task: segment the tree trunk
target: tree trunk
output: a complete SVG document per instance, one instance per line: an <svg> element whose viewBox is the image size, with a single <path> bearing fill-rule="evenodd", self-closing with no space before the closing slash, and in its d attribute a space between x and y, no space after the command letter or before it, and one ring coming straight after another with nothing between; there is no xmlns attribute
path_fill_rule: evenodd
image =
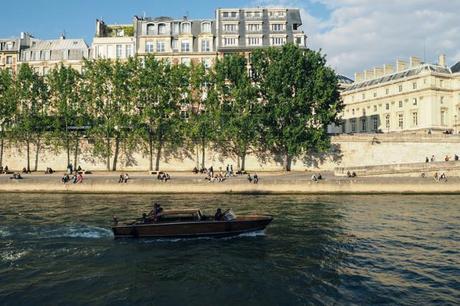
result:
<svg viewBox="0 0 460 306"><path fill-rule="evenodd" d="M36 143L36 147L35 162L34 171L37 172L38 170L39 153L40 149L40 145L41 143L39 138Z"/></svg>
<svg viewBox="0 0 460 306"><path fill-rule="evenodd" d="M160 169L160 165L161 153L163 145L163 144L162 140L159 140L158 148L157 149L156 160L155 167L155 171L159 171Z"/></svg>
<svg viewBox="0 0 460 306"><path fill-rule="evenodd" d="M287 153L286 152L285 159L285 171L291 171L292 157L293 156L291 156Z"/></svg>
<svg viewBox="0 0 460 306"><path fill-rule="evenodd" d="M241 166L240 159L241 161L239 154L237 157L237 169L240 170L241 170Z"/></svg>
<svg viewBox="0 0 460 306"><path fill-rule="evenodd" d="M244 151L241 155L241 171L244 171L245 169L245 163L246 155L246 151Z"/></svg>
<svg viewBox="0 0 460 306"><path fill-rule="evenodd" d="M107 171L110 171L110 161L111 153L110 155L111 149L110 139L111 138L107 137L107 149L106 147L107 151L107 159L106 161Z"/></svg>
<svg viewBox="0 0 460 306"><path fill-rule="evenodd" d="M0 133L0 167L3 167L3 156L4 148L4 144L3 129L2 130Z"/></svg>
<svg viewBox="0 0 460 306"><path fill-rule="evenodd" d="M201 163L202 165L202 169L206 168L205 167L205 151L206 149L205 140L206 139L202 138L202 159Z"/></svg>
<svg viewBox="0 0 460 306"><path fill-rule="evenodd" d="M27 140L26 149L26 155L27 161L26 170L29 171L30 171L30 142L31 141Z"/></svg>
<svg viewBox="0 0 460 306"><path fill-rule="evenodd" d="M67 133L66 135L66 141L67 157L67 167L70 163L70 143L69 138Z"/></svg>
<svg viewBox="0 0 460 306"><path fill-rule="evenodd" d="M75 141L75 146L74 150L75 148L74 155L74 164L75 168L79 167L77 166L78 160L79 142L80 140L78 136Z"/></svg>
<svg viewBox="0 0 460 306"><path fill-rule="evenodd" d="M113 162L112 171L116 171L117 169L117 165L119 152L120 146L120 139L118 135L115 140L115 149Z"/></svg>
<svg viewBox="0 0 460 306"><path fill-rule="evenodd" d="M153 171L153 137L152 133L149 133L149 160L150 164L149 167L150 171Z"/></svg>

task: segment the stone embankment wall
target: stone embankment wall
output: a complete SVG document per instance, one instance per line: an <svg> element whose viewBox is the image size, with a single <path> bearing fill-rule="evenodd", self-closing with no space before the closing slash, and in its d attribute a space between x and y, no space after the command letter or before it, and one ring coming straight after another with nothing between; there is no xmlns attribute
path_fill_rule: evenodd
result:
<svg viewBox="0 0 460 306"><path fill-rule="evenodd" d="M310 170L332 171L338 168L375 166L401 164L423 163L427 157L434 155L437 161L443 161L446 154L452 158L456 154L460 155L460 135L427 135L405 134L362 134L358 135L345 135L332 137L333 148L329 154L325 154L308 156L301 160L297 160L293 165L293 170L303 171ZM201 160L201 156L194 152L184 153L175 151L175 154L166 154L161 163L161 170L168 171L189 171L198 165L196 160ZM55 152L51 150L44 150L39 155L38 167L40 171L50 167L56 170L64 170L67 164L67 158L65 152ZM129 156L121 156L118 168L121 171L146 171L149 167L148 155L136 152ZM249 155L246 160L246 169L250 171L277 171L282 169L282 161L271 158L260 160L255 155ZM83 169L96 171L101 170L106 170L105 160L91 156L89 145L86 140L82 140L82 146L84 153L79 155L78 163ZM22 169L26 164L25 150L14 147L6 147L4 151L3 164L14 170ZM237 167L237 160L225 157L215 151L207 150L206 167L213 166L215 170L224 169L227 164L232 164L235 171ZM35 163L35 154L33 146L31 152L31 168Z"/></svg>

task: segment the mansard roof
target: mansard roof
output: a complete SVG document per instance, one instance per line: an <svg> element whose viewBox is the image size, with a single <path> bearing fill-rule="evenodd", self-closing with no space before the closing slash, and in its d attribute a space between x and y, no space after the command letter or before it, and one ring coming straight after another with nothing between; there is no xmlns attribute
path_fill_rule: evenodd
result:
<svg viewBox="0 0 460 306"><path fill-rule="evenodd" d="M427 71L444 74L453 74L450 68L437 65L433 64L428 64L426 63L419 66L414 67L403 71L390 74L377 78L356 83L356 82L352 85L344 90L344 92L347 92L367 87L385 83L406 78L412 76L417 75L423 72Z"/></svg>

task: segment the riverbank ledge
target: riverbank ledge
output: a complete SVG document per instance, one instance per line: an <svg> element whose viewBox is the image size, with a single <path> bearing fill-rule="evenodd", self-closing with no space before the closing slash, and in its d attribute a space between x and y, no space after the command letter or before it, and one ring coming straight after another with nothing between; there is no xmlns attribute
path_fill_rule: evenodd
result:
<svg viewBox="0 0 460 306"><path fill-rule="evenodd" d="M336 177L331 173L324 174L324 179L317 182L311 181L311 174L304 172L285 173L279 172L259 173L260 180L258 184L250 183L246 176L229 177L223 182L210 182L205 180L205 176L179 172L177 173L170 173L172 180L167 182L160 181L154 176L143 173L130 173L130 178L127 183L118 183L119 174L109 173L97 173L85 176L83 183L79 184L63 184L60 179L62 174L45 175L35 174L24 175L22 180L14 180L4 175L0 176L0 193L85 193L116 194L177 194L181 193L188 194L198 193L207 194L211 193L220 194L224 193L245 194L380 194L384 193L407 194L460 194L460 177L451 177L445 182L439 182L430 177L360 177L354 178Z"/></svg>

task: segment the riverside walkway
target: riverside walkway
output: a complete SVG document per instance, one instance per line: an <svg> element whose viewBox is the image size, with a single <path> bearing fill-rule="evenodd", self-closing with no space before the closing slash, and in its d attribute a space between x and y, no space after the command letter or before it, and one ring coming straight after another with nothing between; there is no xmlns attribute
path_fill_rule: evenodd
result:
<svg viewBox="0 0 460 306"><path fill-rule="evenodd" d="M448 177L447 182L439 182L430 177L359 177L351 178L334 176L332 172L322 173L324 179L317 182L311 181L312 172L261 172L257 173L260 178L259 184L249 183L246 175L227 178L224 182L210 182L205 180L206 175L181 172L170 172L171 180L167 182L158 181L155 175L150 175L145 172L129 172L130 180L126 183L118 183L118 179L121 172L98 172L84 176L83 184L61 183L62 171L51 175L46 175L39 173L25 174L21 180L15 180L9 179L10 175L0 175L0 192L65 193L218 193L263 194L337 194L403 193L423 193L427 194L450 193L460 194L460 177Z"/></svg>

